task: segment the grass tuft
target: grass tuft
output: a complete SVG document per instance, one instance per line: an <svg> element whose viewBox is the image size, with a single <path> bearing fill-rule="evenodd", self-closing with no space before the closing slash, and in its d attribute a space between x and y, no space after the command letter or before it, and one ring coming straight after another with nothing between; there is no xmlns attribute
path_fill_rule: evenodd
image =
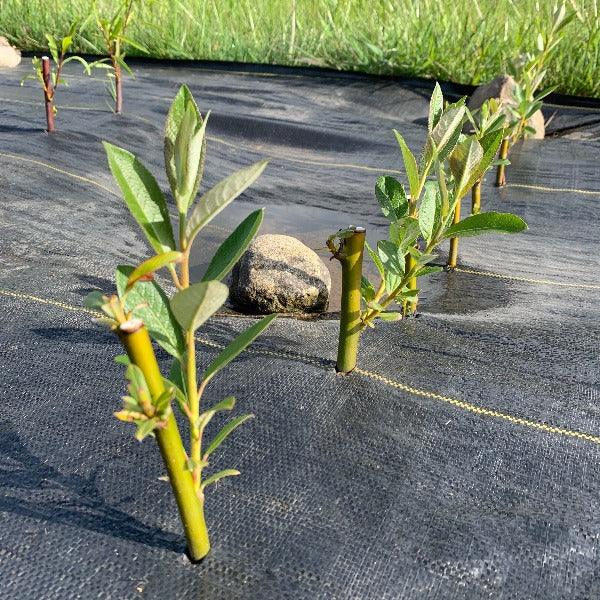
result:
<svg viewBox="0 0 600 600"><path fill-rule="evenodd" d="M299 65L314 65L381 74L400 74L453 80L460 83L478 84L499 74L508 60L535 46L535 27L537 23L550 24L555 2L550 0L316 0L199 0L193 3L182 0L143 0L128 35L148 48L152 56L167 58L204 59ZM599 0L569 0L568 7L578 13L558 51L545 84L558 86L557 92L600 97L600 27ZM24 50L45 50L44 32L64 35L72 18L84 19L90 12L92 0L0 0L0 33ZM77 52L93 52L102 46L94 23L90 20L77 43ZM100 0L100 4L115 5L111 0Z"/></svg>

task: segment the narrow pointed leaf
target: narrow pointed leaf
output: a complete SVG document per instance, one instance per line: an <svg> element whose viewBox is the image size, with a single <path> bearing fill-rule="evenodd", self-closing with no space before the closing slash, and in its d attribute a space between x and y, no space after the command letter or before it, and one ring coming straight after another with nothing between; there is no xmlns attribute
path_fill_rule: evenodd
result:
<svg viewBox="0 0 600 600"><path fill-rule="evenodd" d="M186 227L186 237L189 245L200 230L216 216L259 177L264 170L268 162L267 160L262 160L250 166L240 170L227 177L213 187L200 198L191 214Z"/></svg>
<svg viewBox="0 0 600 600"><path fill-rule="evenodd" d="M443 103L444 101L442 92L438 82L436 82L431 98L430 102L428 120L428 132L431 133L433 129L437 124L443 113Z"/></svg>
<svg viewBox="0 0 600 600"><path fill-rule="evenodd" d="M215 280L220 282L231 270L239 260L258 231L263 220L264 214L264 209L258 209L246 217L221 245L213 257L201 281Z"/></svg>
<svg viewBox="0 0 600 600"><path fill-rule="evenodd" d="M163 253L175 249L175 245L171 223L165 199L155 179L132 153L103 141L107 155L110 168L123 193L124 199L132 215L141 227L151 245L157 253Z"/></svg>
<svg viewBox="0 0 600 600"><path fill-rule="evenodd" d="M440 162L444 161L458 142L461 132L463 121L465 117L465 107L460 105L446 110L440 118L438 123L431 132L431 138L437 150L438 158Z"/></svg>
<svg viewBox="0 0 600 600"><path fill-rule="evenodd" d="M421 202L418 213L418 222L421 233L425 240L430 241L434 229L436 218L436 214L438 189L436 183L432 182L426 183L422 201Z"/></svg>
<svg viewBox="0 0 600 600"><path fill-rule="evenodd" d="M425 266L419 270L416 274L415 277L419 278L430 274L437 273L443 271L443 268L438 266Z"/></svg>
<svg viewBox="0 0 600 600"><path fill-rule="evenodd" d="M234 408L236 401L235 397L230 396L216 404L209 409L210 412L230 411Z"/></svg>
<svg viewBox="0 0 600 600"><path fill-rule="evenodd" d="M394 130L394 133L401 150L406 173L408 180L412 200L416 201L419 191L419 173L417 163L415 158L401 135L398 131Z"/></svg>
<svg viewBox="0 0 600 600"><path fill-rule="evenodd" d="M219 432L204 452L204 459L211 455L232 432L246 421L254 417L253 413L247 415L243 415L229 421Z"/></svg>
<svg viewBox="0 0 600 600"><path fill-rule="evenodd" d="M188 288L180 291L175 294L170 301L171 309L178 322L185 331L194 331L212 316L226 301L229 293L227 286L217 281L195 283Z"/></svg>
<svg viewBox="0 0 600 600"><path fill-rule="evenodd" d="M487 212L469 216L458 223L447 228L444 233L444 238L473 236L485 233L492 232L508 234L521 232L527 230L527 225L524 220L517 216L509 213Z"/></svg>
<svg viewBox="0 0 600 600"><path fill-rule="evenodd" d="M240 472L234 469L227 469L216 473L210 476L206 479L204 481L201 485L201 490L204 490L207 486L215 483L221 479L227 477L240 475Z"/></svg>
<svg viewBox="0 0 600 600"><path fill-rule="evenodd" d="M147 275L151 274L160 269L170 264L175 263L180 261L183 255L180 251L170 251L168 252L156 255L145 261L135 268L128 278L126 286L127 290L133 286L138 280Z"/></svg>
<svg viewBox="0 0 600 600"><path fill-rule="evenodd" d="M483 150L480 144L475 138L470 136L458 144L450 156L449 161L451 170L455 180L455 199L461 199L470 189L469 182L473 173L478 173L477 168L483 157Z"/></svg>
<svg viewBox="0 0 600 600"><path fill-rule="evenodd" d="M384 321L398 321L402 319L402 314L397 312L382 312L377 315L377 319L378 318Z"/></svg>
<svg viewBox="0 0 600 600"><path fill-rule="evenodd" d="M382 279L385 277L385 269L383 264L379 256L370 246L366 241L365 246L379 273Z"/></svg>
<svg viewBox="0 0 600 600"><path fill-rule="evenodd" d="M238 336L217 356L207 368L203 375L203 381L208 381L219 371L227 365L233 360L257 338L271 323L277 317L276 313L265 317L253 325Z"/></svg>
<svg viewBox="0 0 600 600"><path fill-rule="evenodd" d="M199 123L203 122L200 112L189 89L186 85L182 85L178 91L170 107L166 123L164 137L164 156L167 175L173 196L177 198L177 170L175 164L175 147L177 136L181 126L187 107L191 106L196 114ZM198 168L195 181L193 187L194 192L192 198L196 194L203 176L206 144L206 140L204 137L199 158ZM185 212L188 208L184 206L178 206L180 212Z"/></svg>

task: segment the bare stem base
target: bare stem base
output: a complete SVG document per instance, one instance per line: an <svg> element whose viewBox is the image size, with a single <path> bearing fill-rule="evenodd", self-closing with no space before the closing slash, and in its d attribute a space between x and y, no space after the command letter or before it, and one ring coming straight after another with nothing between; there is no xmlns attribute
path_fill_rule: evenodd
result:
<svg viewBox="0 0 600 600"><path fill-rule="evenodd" d="M186 455L179 430L172 412L167 419L164 428L156 430L156 438L176 500L187 541L189 555L192 561L198 561L207 555L210 549L208 533L204 517L203 504L196 493L191 472L186 469ZM143 325L133 332L119 330L119 336L132 363L138 366L144 375L153 399L157 399L165 390L164 383L147 330Z"/></svg>
<svg viewBox="0 0 600 600"><path fill-rule="evenodd" d="M496 187L502 187L506 185L506 180L505 167L504 163L497 166L497 172L495 184ZM509 146L509 139L504 139L501 144L499 153L499 157L501 160L505 160L508 158Z"/></svg>
<svg viewBox="0 0 600 600"><path fill-rule="evenodd" d="M342 252L344 256L338 257L342 267L342 290L340 324L338 349L336 369L340 373L349 373L356 367L358 348L361 329L361 288L362 268L365 239L365 228L355 227L353 235L345 239Z"/></svg>

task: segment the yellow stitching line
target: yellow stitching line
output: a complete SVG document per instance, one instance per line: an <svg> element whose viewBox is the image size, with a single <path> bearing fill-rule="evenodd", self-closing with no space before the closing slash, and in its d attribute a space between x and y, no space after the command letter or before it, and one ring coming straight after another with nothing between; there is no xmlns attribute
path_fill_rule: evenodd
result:
<svg viewBox="0 0 600 600"><path fill-rule="evenodd" d="M271 160L281 160L289 162L334 168L352 169L378 173L388 173L403 174L400 170L378 168L365 165L358 165L350 163L336 163L332 162L297 158L279 155L275 157L271 156ZM600 195L600 191L586 190L566 188L554 188L524 184L508 183L507 187L530 189L549 192L568 193L575 193L587 195ZM207 136L207 139L235 149L241 148L255 152L261 152L261 147L259 146L229 142L221 138L213 136ZM107 109L88 107L57 106L64 110L73 110L104 111ZM130 118L137 119L145 123L154 124L151 120L137 115L127 114L126 116ZM37 106L42 103L29 102L0 98L0 101L13 102ZM169 99L158 96L154 96L155 99L169 101Z"/></svg>
<svg viewBox="0 0 600 600"><path fill-rule="evenodd" d="M588 284L580 284L530 278L519 276L508 275L460 268L456 267L454 271L475 275L523 282L535 284L551 285L559 287L563 287L589 289L600 289L600 285ZM70 172L59 168L44 162L8 153L0 152L0 156L16 159L46 167L50 169L73 178L96 186L110 193L112 195L119 197L114 191L94 180ZM208 227L229 233L229 229L209 223Z"/></svg>
<svg viewBox="0 0 600 600"><path fill-rule="evenodd" d="M66 310L74 312L81 312L96 316L100 316L100 312L83 307L79 307L51 299L47 299L24 293L7 290L0 288L0 294L18 299L23 299L48 305L59 307Z"/></svg>
<svg viewBox="0 0 600 600"><path fill-rule="evenodd" d="M600 289L600 284L583 284L564 282L560 282L549 280L529 278L525 277L502 274L491 272L481 271L456 267L453 271L469 274L494 278L531 283L535 284L550 285L558 287L578 288L587 289Z"/></svg>
<svg viewBox="0 0 600 600"><path fill-rule="evenodd" d="M600 436L554 426L544 423L477 406L471 403L426 390L422 390L385 377L379 374L359 368L355 368L356 373L394 388L410 394L446 403L474 414L503 420L513 424L555 434L587 441L600 445ZM73 306L56 300L41 298L33 295L7 290L0 288L0 295L33 301L62 308L68 311L91 314L99 317L99 312L85 308ZM246 351L254 354L299 360L323 368L325 361L320 361L308 356L284 351L274 351L257 348L250 348ZM226 346L201 338L195 338L201 343L210 347L222 349Z"/></svg>
<svg viewBox="0 0 600 600"><path fill-rule="evenodd" d="M600 289L600 285L588 284L580 284L564 282L555 282L550 280L546 280L500 274L496 273L458 268L453 269L457 272L502 279L518 281L535 284L553 285L559 287L579 288L588 289ZM100 183L91 179L70 172L59 168L47 163L13 154L0 152L0 156L6 157L43 166L60 173L96 186L108 192L112 195L118 197L117 193ZM210 223L207 227L222 231L229 233L229 229ZM219 141L218 138L210 138Z"/></svg>
<svg viewBox="0 0 600 600"><path fill-rule="evenodd" d="M0 156L6 157L31 163L42 166L72 178L94 185L116 197L120 197L120 195L111 189L96 181L91 179L65 170L44 162L29 158L9 153L0 152ZM210 223L204 227L225 232L229 234L232 230Z"/></svg>
<svg viewBox="0 0 600 600"><path fill-rule="evenodd" d="M555 188L543 186L539 186L530 184L508 183L507 186L508 187L537 190L547 192L572 193L587 195L600 196L600 190L585 190L574 188Z"/></svg>
<svg viewBox="0 0 600 600"><path fill-rule="evenodd" d="M117 194L102 184L84 176L78 175L44 162L14 154L8 153L0 152L0 156L15 159L45 167L54 171L73 178L96 186L116 196Z"/></svg>
<svg viewBox="0 0 600 600"><path fill-rule="evenodd" d="M367 377L408 393L431 399L440 401L475 414L504 420L516 425L537 429L548 433L552 433L589 441L600 445L600 436L594 435L572 430L556 427L548 424L514 416L509 414L480 407L467 402L428 391L415 388L387 378L376 373L356 368L355 372Z"/></svg>

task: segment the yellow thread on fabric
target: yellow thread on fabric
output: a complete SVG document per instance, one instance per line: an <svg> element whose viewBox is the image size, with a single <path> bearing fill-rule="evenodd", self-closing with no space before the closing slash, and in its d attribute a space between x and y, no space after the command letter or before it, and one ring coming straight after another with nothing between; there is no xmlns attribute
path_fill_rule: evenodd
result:
<svg viewBox="0 0 600 600"><path fill-rule="evenodd" d="M0 294L5 296L23 300L28 300L48 305L59 307L66 310L74 312L80 312L90 314L94 316L100 316L100 313L91 309L71 305L56 300L43 298L29 294L2 289L0 287Z"/></svg>
<svg viewBox="0 0 600 600"><path fill-rule="evenodd" d="M562 282L541 279L537 279L520 276L510 275L484 271L481 271L457 267L453 269L456 272L501 279L544 285L549 285L559 287L590 289L600 289L600 284L593 284Z"/></svg>
<svg viewBox="0 0 600 600"><path fill-rule="evenodd" d="M76 174L42 161L25 157L19 155L8 153L0 152L0 156L22 161L42 166L54 171L70 177L96 186L115 196L119 196L114 191L100 183L87 177Z"/></svg>
<svg viewBox="0 0 600 600"><path fill-rule="evenodd" d="M548 192L570 193L574 193L578 194L600 196L600 190L586 190L574 188L556 188L531 184L507 183L507 187L527 189Z"/></svg>
<svg viewBox="0 0 600 600"><path fill-rule="evenodd" d="M600 445L600 436L554 426L546 423L536 421L489 409L431 391L419 389L388 378L376 373L358 368L353 371L358 374L413 395L443 402L474 414L506 421L513 424L538 430L548 433L579 439ZM87 313L96 316L100 314L96 311L82 307L77 307L56 300L44 298L0 288L0 295L51 305L74 312ZM308 356L284 351L274 351L253 347L246 351L256 354L303 361L314 365L323 368L323 362ZM210 347L222 349L226 346L201 338L195 338L201 343Z"/></svg>
<svg viewBox="0 0 600 600"><path fill-rule="evenodd" d="M357 368L354 371L366 377L367 377L411 394L443 402L457 407L472 413L504 420L514 424L537 429L549 433L553 433L584 440L592 442L600 445L600 436L585 433L577 431L553 426L545 423L532 420L485 408L460 400L429 391L419 389L387 378L379 374Z"/></svg>

